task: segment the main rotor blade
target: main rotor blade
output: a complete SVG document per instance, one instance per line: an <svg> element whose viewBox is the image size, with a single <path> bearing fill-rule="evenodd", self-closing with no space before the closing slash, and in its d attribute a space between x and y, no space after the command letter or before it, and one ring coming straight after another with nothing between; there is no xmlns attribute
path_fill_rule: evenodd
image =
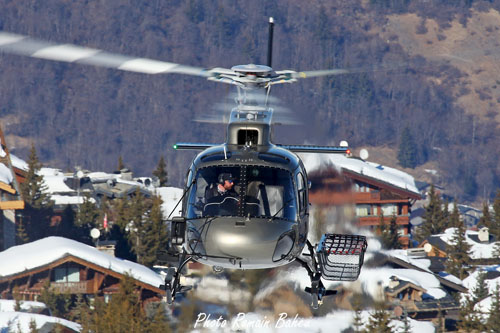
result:
<svg viewBox="0 0 500 333"><path fill-rule="evenodd" d="M9 33L0 31L0 51L7 53L22 55L36 58L104 67L139 73L152 74L177 73L205 77L210 77L218 74L219 71L231 71L227 69L219 68L213 70L209 70L199 67L186 66L174 63L144 58L131 57L107 52L97 49L78 46L70 44L56 44L31 38L27 36Z"/></svg>
<svg viewBox="0 0 500 333"><path fill-rule="evenodd" d="M361 67L355 68L333 69L316 70L310 71L305 71L297 72L292 70L288 70L276 71L276 75L282 75L288 78L293 79L310 78L324 76L350 74L359 73L363 73L394 70L406 68L409 66L406 62L401 64L393 65L383 65L375 67Z"/></svg>

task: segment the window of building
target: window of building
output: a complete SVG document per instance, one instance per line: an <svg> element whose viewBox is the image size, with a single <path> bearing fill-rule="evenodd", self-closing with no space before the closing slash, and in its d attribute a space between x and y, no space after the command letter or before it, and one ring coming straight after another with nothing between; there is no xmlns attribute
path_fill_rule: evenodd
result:
<svg viewBox="0 0 500 333"><path fill-rule="evenodd" d="M397 215L398 211L398 209L397 205L391 204L385 204L381 205L382 214L385 216L390 216Z"/></svg>
<svg viewBox="0 0 500 333"><path fill-rule="evenodd" d="M371 205L367 204L360 204L356 205L356 216L371 216L372 214L371 209Z"/></svg>
<svg viewBox="0 0 500 333"><path fill-rule="evenodd" d="M76 282L80 282L80 278L79 269L78 267L64 266L60 267L58 267L54 269L54 282L59 283Z"/></svg>

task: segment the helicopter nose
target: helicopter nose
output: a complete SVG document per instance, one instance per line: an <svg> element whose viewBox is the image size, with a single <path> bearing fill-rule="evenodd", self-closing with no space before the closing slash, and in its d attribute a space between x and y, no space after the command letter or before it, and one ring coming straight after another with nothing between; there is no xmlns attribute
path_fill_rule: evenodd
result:
<svg viewBox="0 0 500 333"><path fill-rule="evenodd" d="M276 265L276 251L277 245L282 244L278 247L283 247L283 234L293 234L295 223L282 220L271 222L267 219L252 219L243 223L236 223L235 218L221 221L214 221L206 235L204 244L207 254L215 256L226 256L240 258L250 266L257 265L263 265L267 266ZM291 242L287 242L288 247L286 251L280 251L278 260L280 260L282 252L289 253L293 244L293 237Z"/></svg>

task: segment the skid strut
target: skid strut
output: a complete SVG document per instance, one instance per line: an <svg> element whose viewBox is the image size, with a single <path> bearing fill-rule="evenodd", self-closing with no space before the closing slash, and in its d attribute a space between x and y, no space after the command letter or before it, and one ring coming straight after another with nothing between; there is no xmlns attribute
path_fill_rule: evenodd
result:
<svg viewBox="0 0 500 333"><path fill-rule="evenodd" d="M192 256L187 254L184 249L177 268L173 267L168 268L166 277L165 278L165 284L162 286L166 293L167 304L172 304L175 299L176 293L183 293L191 289L191 286L182 286L180 283L180 279L182 270L187 263L194 259Z"/></svg>

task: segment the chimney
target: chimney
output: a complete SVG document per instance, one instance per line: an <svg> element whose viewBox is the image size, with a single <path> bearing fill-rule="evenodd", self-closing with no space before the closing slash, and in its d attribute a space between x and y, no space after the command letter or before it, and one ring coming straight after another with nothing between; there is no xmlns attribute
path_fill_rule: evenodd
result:
<svg viewBox="0 0 500 333"><path fill-rule="evenodd" d="M396 288L400 283L399 279L395 276L391 276L389 284L389 288L392 289Z"/></svg>
<svg viewBox="0 0 500 333"><path fill-rule="evenodd" d="M488 243L489 241L489 229L486 227L484 227L479 230L478 235L479 241L483 243Z"/></svg>
<svg viewBox="0 0 500 333"><path fill-rule="evenodd" d="M133 178L133 176L132 171L126 168L120 170L121 178L121 179L126 180L130 180L130 182Z"/></svg>
<svg viewBox="0 0 500 333"><path fill-rule="evenodd" d="M109 255L115 257L115 253L116 241L98 241L96 244L96 248L100 251Z"/></svg>

